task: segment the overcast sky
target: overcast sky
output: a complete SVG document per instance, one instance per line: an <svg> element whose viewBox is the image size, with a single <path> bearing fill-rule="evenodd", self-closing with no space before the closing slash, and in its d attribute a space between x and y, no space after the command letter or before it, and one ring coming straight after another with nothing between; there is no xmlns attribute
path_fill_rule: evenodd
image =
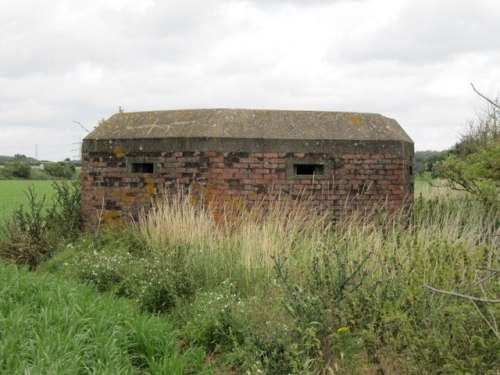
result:
<svg viewBox="0 0 500 375"><path fill-rule="evenodd" d="M470 88L471 82L488 96L497 97L500 88L500 3L496 0L163 0L1 0L0 5L0 155L26 154L33 157L37 146L39 159L59 160L79 157L80 142L86 133L74 120L91 130L101 118L107 118L121 107L126 111L213 107L376 112L396 119L413 139L417 150L449 148L484 104Z"/></svg>

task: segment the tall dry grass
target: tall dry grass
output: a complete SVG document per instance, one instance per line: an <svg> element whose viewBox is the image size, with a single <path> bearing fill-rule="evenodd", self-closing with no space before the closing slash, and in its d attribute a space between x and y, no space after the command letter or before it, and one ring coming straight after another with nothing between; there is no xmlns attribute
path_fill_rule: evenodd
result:
<svg viewBox="0 0 500 375"><path fill-rule="evenodd" d="M171 196L164 196L157 202L151 211L140 216L136 228L148 251L161 256L175 249L182 247L191 266L197 269L197 273L208 279L224 280L236 274L247 283L253 282L256 278L271 277L275 257L286 258L298 267L303 263L310 261L316 249L325 246L324 241L333 226L326 215L312 214L306 200L294 203L280 200L269 205L262 202L247 210L241 210L242 204L235 204L228 207L221 213L199 202L188 193Z"/></svg>
<svg viewBox="0 0 500 375"><path fill-rule="evenodd" d="M202 273L208 278L224 279L224 275L237 275L251 279L272 276L277 258L286 260L291 273L300 279L317 253L325 249L340 247L348 249L350 261L354 262L364 258L369 253L373 254L367 266L371 275L381 272L386 268L410 268L418 265L418 271L427 275L440 267L451 265L438 263L449 256L447 248L463 247L467 264L462 272L467 273L479 266L492 267L498 260L498 254L491 249L498 249L499 234L498 213L466 198L449 196L436 200L417 198L413 212L400 212L390 215L378 211L368 215L355 214L334 225L328 215L319 215L310 209L307 199L293 202L282 200L267 205L259 204L245 211L228 208L224 213L215 215L213 209L196 201L188 194L162 197L153 210L139 218L137 228L148 250L156 254L166 253L177 247L185 249L187 258L193 267L204 269ZM465 262L457 254L453 255L453 265L458 267ZM473 255L481 245L488 250L483 257Z"/></svg>

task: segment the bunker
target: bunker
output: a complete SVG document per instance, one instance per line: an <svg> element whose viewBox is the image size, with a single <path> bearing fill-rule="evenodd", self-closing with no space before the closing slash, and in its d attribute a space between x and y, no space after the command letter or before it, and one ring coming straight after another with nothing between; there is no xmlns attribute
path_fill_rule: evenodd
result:
<svg viewBox="0 0 500 375"><path fill-rule="evenodd" d="M86 226L101 221L126 223L134 219L140 210L149 208L156 195L189 188L195 194L218 207L235 200L244 201L251 205L260 200L293 199L305 197L314 209L325 210L336 218L357 210L366 211L382 208L390 211L410 205L413 199L413 142L396 121L378 114L337 112L234 109L194 109L128 113L117 113L102 123L84 138L82 149L82 215Z"/></svg>

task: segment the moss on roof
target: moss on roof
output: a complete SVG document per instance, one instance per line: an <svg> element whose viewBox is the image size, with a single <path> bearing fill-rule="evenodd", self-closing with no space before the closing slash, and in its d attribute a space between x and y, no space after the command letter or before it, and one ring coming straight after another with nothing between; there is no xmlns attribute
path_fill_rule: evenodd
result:
<svg viewBox="0 0 500 375"><path fill-rule="evenodd" d="M197 138L268 139L298 140L372 140L413 142L395 120L378 114L339 112L311 111L260 110L246 109L192 109L126 113L117 113L101 124L84 139L89 140L120 139Z"/></svg>

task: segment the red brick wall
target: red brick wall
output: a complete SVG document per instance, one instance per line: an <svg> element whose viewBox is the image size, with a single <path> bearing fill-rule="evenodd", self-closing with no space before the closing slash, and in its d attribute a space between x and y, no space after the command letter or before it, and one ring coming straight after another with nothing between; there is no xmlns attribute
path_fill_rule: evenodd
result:
<svg viewBox="0 0 500 375"><path fill-rule="evenodd" d="M218 205L237 199L243 199L251 204L262 199L273 200L279 197L296 199L302 196L308 198L314 207L330 212L337 217L354 210L369 210L382 205L391 211L411 202L413 198L413 181L411 156L402 157L391 154L346 154L333 156L325 153L282 153L270 152L258 153L236 152L163 152L136 154L85 152L83 156L82 179L82 214L87 225L98 220L128 222L143 208L147 209L156 194L181 188L190 188L193 192ZM294 177L292 164L301 162L324 164L324 175L312 177ZM155 163L155 171L151 174L132 173L129 164L135 160Z"/></svg>

